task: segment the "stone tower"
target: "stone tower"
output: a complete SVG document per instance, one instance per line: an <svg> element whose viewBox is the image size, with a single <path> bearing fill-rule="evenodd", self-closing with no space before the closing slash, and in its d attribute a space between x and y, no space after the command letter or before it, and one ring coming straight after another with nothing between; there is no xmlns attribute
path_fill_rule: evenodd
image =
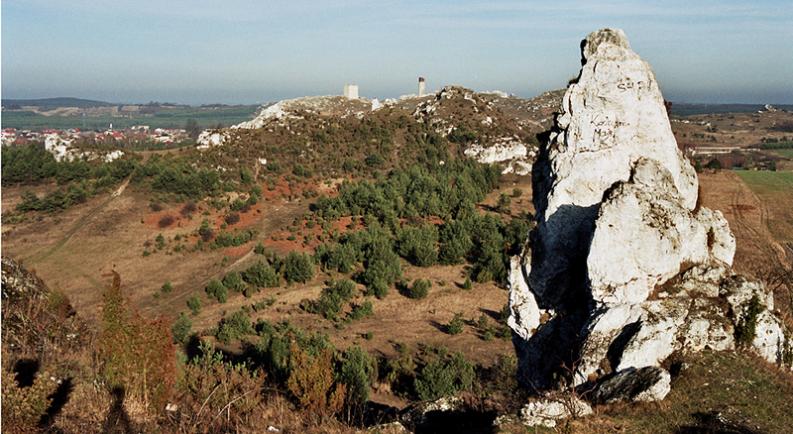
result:
<svg viewBox="0 0 793 434"><path fill-rule="evenodd" d="M423 77L418 77L418 96L421 97L425 95L426 93L426 85L425 78Z"/></svg>
<svg viewBox="0 0 793 434"><path fill-rule="evenodd" d="M343 96L347 98L348 99L358 99L359 97L358 90L358 86L354 84L345 84L343 94Z"/></svg>

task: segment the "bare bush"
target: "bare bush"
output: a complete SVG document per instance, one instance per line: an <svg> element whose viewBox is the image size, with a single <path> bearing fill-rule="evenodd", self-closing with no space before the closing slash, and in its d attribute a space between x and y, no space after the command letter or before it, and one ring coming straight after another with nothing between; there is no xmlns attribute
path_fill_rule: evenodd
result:
<svg viewBox="0 0 793 434"><path fill-rule="evenodd" d="M161 228L166 228L170 226L175 222L175 218L173 216L169 215L164 215L166 216L161 217L158 222L158 226Z"/></svg>

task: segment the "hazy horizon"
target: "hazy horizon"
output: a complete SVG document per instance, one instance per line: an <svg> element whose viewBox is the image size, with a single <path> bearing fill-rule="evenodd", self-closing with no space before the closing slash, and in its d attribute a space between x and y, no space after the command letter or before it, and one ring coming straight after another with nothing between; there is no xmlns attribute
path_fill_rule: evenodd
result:
<svg viewBox="0 0 793 434"><path fill-rule="evenodd" d="M793 104L793 57L790 46L793 41L793 3L768 0L745 5L740 2L639 2L621 1L601 2L569 1L551 5L509 1L372 2L335 0L315 4L301 0L261 5L251 1L232 0L219 7L206 2L173 1L163 4L148 0L115 2L111 8L98 1L5 0L2 4L2 97L10 99L74 97L122 103L169 102L198 105L211 103L254 104L307 95L340 94L344 83L358 83L362 97L387 98L415 92L416 77L427 76L429 91L447 84L458 84L478 90L502 90L525 98L563 87L580 68L578 42L591 31L604 27L624 28L634 49L652 65L667 100L683 103L750 103Z"/></svg>

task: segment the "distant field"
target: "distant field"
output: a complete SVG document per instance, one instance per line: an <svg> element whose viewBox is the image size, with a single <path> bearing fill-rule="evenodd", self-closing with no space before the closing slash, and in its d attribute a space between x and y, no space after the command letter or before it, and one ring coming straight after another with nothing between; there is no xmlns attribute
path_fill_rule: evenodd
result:
<svg viewBox="0 0 793 434"><path fill-rule="evenodd" d="M764 104L704 104L682 103L673 103L671 110L672 114L681 116L685 116L705 114L742 113L753 113L764 109ZM793 109L793 105L773 105L779 109L789 110Z"/></svg>
<svg viewBox="0 0 793 434"><path fill-rule="evenodd" d="M19 111L4 111L0 122L3 128L12 127L12 128L37 130L46 128L63 129L73 128L96 129L106 129L112 123L115 128L124 128L136 125L147 125L153 128L183 128L189 119L195 119L202 128L213 127L219 124L227 126L251 119L258 109L255 104L245 106L234 106L214 108L203 108L197 107L164 109L152 115L136 114L137 115L84 117L78 116L45 116L31 112Z"/></svg>
<svg viewBox="0 0 793 434"><path fill-rule="evenodd" d="M764 214L769 230L777 241L784 242L793 242L793 195L793 171L756 171L741 170L735 171L741 178L760 199L767 211Z"/></svg>
<svg viewBox="0 0 793 434"><path fill-rule="evenodd" d="M776 172L770 171L761 171L739 170L735 172L758 194L763 194L771 192L784 192L793 196L793 172L787 171L780 171ZM790 150L782 150L785 151L792 151Z"/></svg>
<svg viewBox="0 0 793 434"><path fill-rule="evenodd" d="M792 158L793 160L793 149L778 149L773 151L776 154L783 157L788 158Z"/></svg>

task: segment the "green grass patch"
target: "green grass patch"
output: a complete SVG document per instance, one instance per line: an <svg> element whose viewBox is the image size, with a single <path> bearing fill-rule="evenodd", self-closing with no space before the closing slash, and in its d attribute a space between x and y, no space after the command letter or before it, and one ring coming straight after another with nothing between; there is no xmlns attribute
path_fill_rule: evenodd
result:
<svg viewBox="0 0 793 434"><path fill-rule="evenodd" d="M789 171L763 171L741 170L736 170L735 173L739 175L744 182L756 193L762 195L771 192L785 192L793 194L793 172Z"/></svg>
<svg viewBox="0 0 793 434"><path fill-rule="evenodd" d="M777 149L773 151L774 153L775 154L785 158L789 158L793 159L793 149Z"/></svg>
<svg viewBox="0 0 793 434"><path fill-rule="evenodd" d="M581 420L584 425L607 421L621 427L626 432L658 433L681 432L701 432L684 429L697 426L697 415L717 411L728 420L747 426L760 428L756 432L787 433L793 424L793 414L790 410L790 398L793 394L793 383L789 373L785 373L767 365L755 357L742 354L722 353L706 353L688 360L689 366L673 381L672 390L665 400L659 404L618 405L602 408L598 420Z"/></svg>

